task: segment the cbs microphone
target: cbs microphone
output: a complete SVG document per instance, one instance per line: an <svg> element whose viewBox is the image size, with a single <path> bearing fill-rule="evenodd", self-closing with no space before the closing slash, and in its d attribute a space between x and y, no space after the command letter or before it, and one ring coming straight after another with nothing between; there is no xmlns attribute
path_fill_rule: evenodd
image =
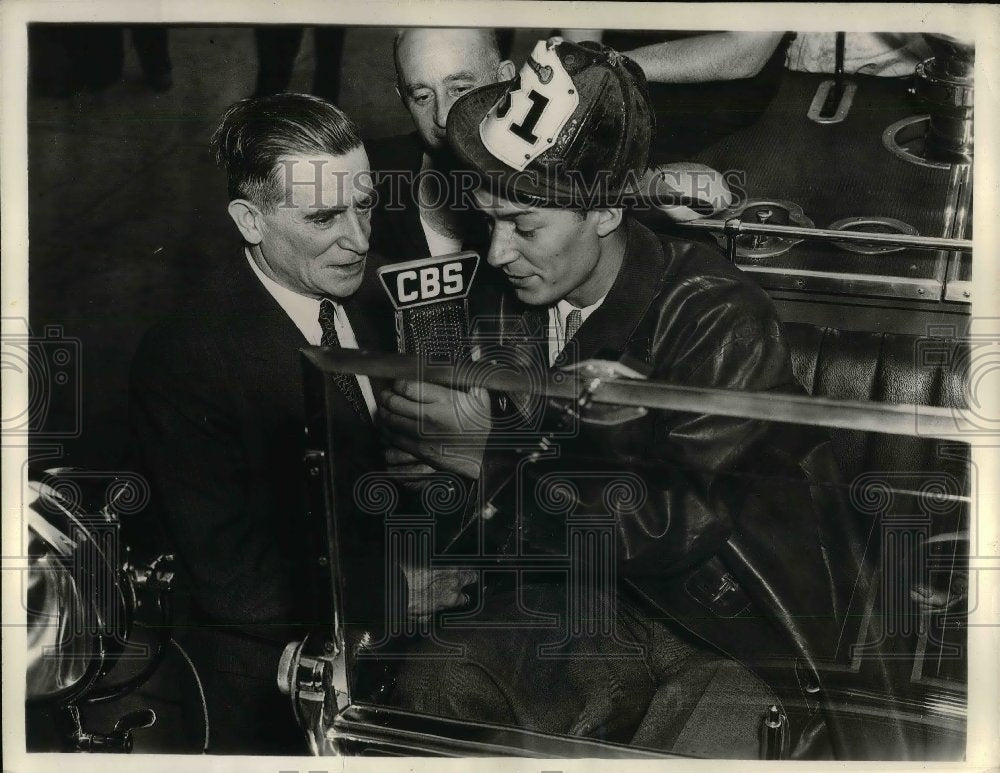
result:
<svg viewBox="0 0 1000 773"><path fill-rule="evenodd" d="M479 265L479 256L474 250L386 265L378 268L377 275L395 310L395 323L398 351L407 354L418 354L428 362L436 364L456 364L472 357L469 315L469 293Z"/></svg>
<svg viewBox="0 0 1000 773"><path fill-rule="evenodd" d="M422 362L430 364L459 365L473 358L470 330L469 295L479 264L479 255L472 250L381 266L376 273L395 310L395 324L398 350L402 353L419 355ZM410 604L426 602L433 589L413 581L417 577L431 578L438 576L426 566L405 569ZM463 534L460 509L450 517L436 512L437 532L441 536L448 534L454 543ZM401 480L403 488L413 492L422 492L430 480L422 477Z"/></svg>

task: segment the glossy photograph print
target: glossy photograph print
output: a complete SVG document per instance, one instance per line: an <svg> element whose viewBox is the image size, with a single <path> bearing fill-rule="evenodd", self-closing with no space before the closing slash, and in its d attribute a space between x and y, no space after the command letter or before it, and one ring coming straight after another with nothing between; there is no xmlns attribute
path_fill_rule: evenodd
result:
<svg viewBox="0 0 1000 773"><path fill-rule="evenodd" d="M846 18L839 6L762 5L757 25L653 3L393 3L184 7L165 2L156 18L117 5L14 2L4 9L4 100L19 117L4 119L4 565L4 731L7 753L34 769L76 764L231 765L239 754L256 770L329 769L409 758L503 758L520 770L715 760L943 764L948 771L996 764L996 460L1000 359L996 233L986 215L996 207L997 12L986 6L933 6Z"/></svg>

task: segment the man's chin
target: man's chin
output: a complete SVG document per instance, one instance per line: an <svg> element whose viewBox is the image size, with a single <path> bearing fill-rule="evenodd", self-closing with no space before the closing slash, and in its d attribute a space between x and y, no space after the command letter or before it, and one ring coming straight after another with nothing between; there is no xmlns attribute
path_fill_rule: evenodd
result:
<svg viewBox="0 0 1000 773"><path fill-rule="evenodd" d="M527 305L538 306L546 306L551 305L551 301L538 291L527 288L522 288L514 287L514 292L519 301Z"/></svg>
<svg viewBox="0 0 1000 773"><path fill-rule="evenodd" d="M355 277L344 279L330 285L325 288L325 294L332 298L346 298L354 294L360 287L363 280L364 272L360 270Z"/></svg>

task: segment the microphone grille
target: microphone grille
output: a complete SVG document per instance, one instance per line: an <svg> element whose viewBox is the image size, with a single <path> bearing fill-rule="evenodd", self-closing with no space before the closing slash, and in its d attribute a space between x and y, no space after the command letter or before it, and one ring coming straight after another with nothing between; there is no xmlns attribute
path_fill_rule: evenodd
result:
<svg viewBox="0 0 1000 773"><path fill-rule="evenodd" d="M464 299L456 299L408 309L401 314L402 332L405 353L417 354L432 361L455 363L469 356L468 325Z"/></svg>

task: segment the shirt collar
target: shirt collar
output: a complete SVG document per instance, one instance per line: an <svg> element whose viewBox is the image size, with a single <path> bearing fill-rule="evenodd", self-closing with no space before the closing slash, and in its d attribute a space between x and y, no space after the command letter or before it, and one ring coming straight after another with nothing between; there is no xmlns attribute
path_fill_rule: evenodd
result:
<svg viewBox="0 0 1000 773"><path fill-rule="evenodd" d="M245 254L252 270L264 286L311 344L318 345L322 332L319 322L320 299L313 298L299 294L285 287L264 274L251 255L249 249L245 249Z"/></svg>
<svg viewBox="0 0 1000 773"><path fill-rule="evenodd" d="M608 294L606 294L589 306L580 308L573 305L564 299L559 301L556 305L556 310L560 321L564 324L570 312L579 308L581 315L581 324L595 311L603 304Z"/></svg>

